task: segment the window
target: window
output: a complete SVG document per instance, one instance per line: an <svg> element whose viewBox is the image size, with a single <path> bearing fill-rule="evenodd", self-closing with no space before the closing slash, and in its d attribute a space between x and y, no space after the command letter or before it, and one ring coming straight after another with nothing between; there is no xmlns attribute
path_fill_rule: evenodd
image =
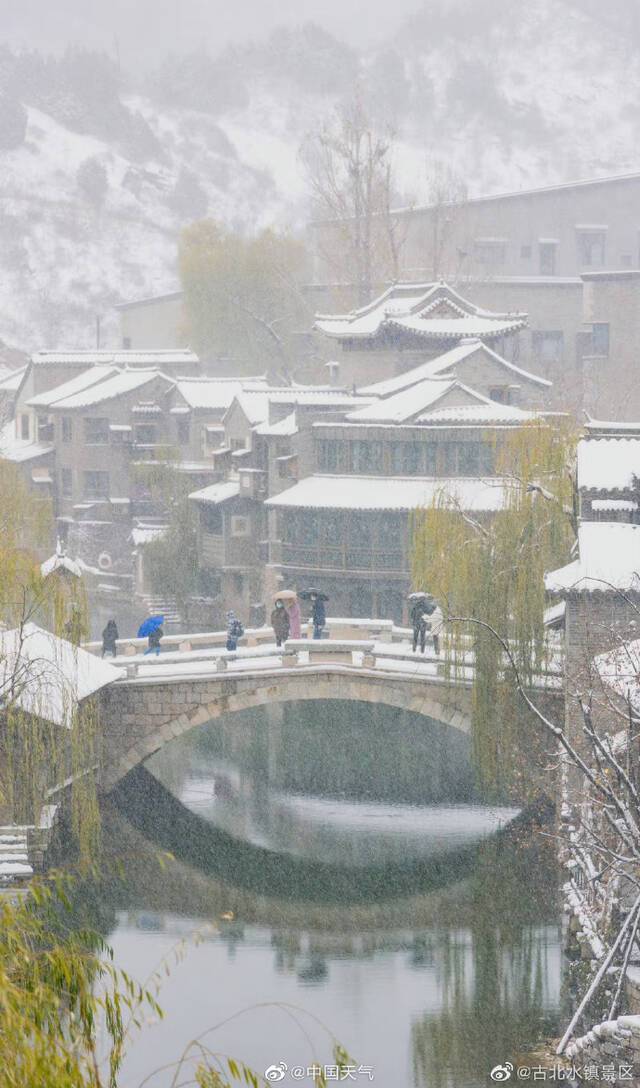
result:
<svg viewBox="0 0 640 1088"><path fill-rule="evenodd" d="M532 333L532 345L535 358L542 363L556 363L562 361L564 346L564 340L562 331L540 331Z"/></svg>
<svg viewBox="0 0 640 1088"><path fill-rule="evenodd" d="M531 258L532 254L532 245L522 245L520 250L520 254L521 258L527 260Z"/></svg>
<svg viewBox="0 0 640 1088"><path fill-rule="evenodd" d="M480 471L480 443L474 442L464 442L460 444L458 456L460 474L464 476L476 476Z"/></svg>
<svg viewBox="0 0 640 1088"><path fill-rule="evenodd" d="M577 229L577 246L579 265L589 267L603 267L605 263L606 247L606 231L602 229Z"/></svg>
<svg viewBox="0 0 640 1088"><path fill-rule="evenodd" d="M401 443L393 443L391 447L392 465L392 473L402 475L417 475L421 473L422 469L422 446L417 442L403 442Z"/></svg>
<svg viewBox="0 0 640 1088"><path fill-rule="evenodd" d="M84 487L84 497L87 499L99 499L108 498L109 494L109 473L102 471L86 471L83 473Z"/></svg>
<svg viewBox="0 0 640 1088"><path fill-rule="evenodd" d="M65 443L71 443L73 436L73 422L71 417L63 416L62 419L62 441Z"/></svg>
<svg viewBox="0 0 640 1088"><path fill-rule="evenodd" d="M318 542L318 519L316 514L306 512L299 515L299 520L296 520L293 531L296 533L297 542L302 545L309 546L315 546Z"/></svg>
<svg viewBox="0 0 640 1088"><path fill-rule="evenodd" d="M109 422L107 418L101 417L92 417L84 419L84 429L85 443L89 445L99 445L108 444L109 440Z"/></svg>
<svg viewBox="0 0 640 1088"><path fill-rule="evenodd" d="M30 436L30 418L28 414L25 413L20 415L20 436L22 440L29 440Z"/></svg>
<svg viewBox="0 0 640 1088"><path fill-rule="evenodd" d="M506 257L506 240L502 239L477 239L474 244L474 258L476 263L488 267L495 268L504 265Z"/></svg>
<svg viewBox="0 0 640 1088"><path fill-rule="evenodd" d="M508 386L500 386L491 388L490 387L489 394L490 399L496 403L505 404L510 404L510 392Z"/></svg>
<svg viewBox="0 0 640 1088"><path fill-rule="evenodd" d="M369 473L378 473L382 471L382 443L378 441L355 440L352 444L352 463L354 472Z"/></svg>
<svg viewBox="0 0 640 1088"><path fill-rule="evenodd" d="M125 336L122 340L122 346L124 350L130 350L132 346L132 342L131 337Z"/></svg>
<svg viewBox="0 0 640 1088"><path fill-rule="evenodd" d="M620 267L624 269L632 268L633 264L633 259L632 254L628 253L621 254L620 263Z"/></svg>
<svg viewBox="0 0 640 1088"><path fill-rule="evenodd" d="M206 504L201 507L200 515L201 525L204 531L213 535L222 535L223 529L222 511L219 506Z"/></svg>
<svg viewBox="0 0 640 1088"><path fill-rule="evenodd" d="M61 472L61 484L62 496L69 499L72 495L73 485L73 477L72 470L64 467Z"/></svg>
<svg viewBox="0 0 640 1088"><path fill-rule="evenodd" d="M609 354L609 345L610 341L609 332L609 323L600 323L592 324L591 349L593 355L607 357Z"/></svg>
<svg viewBox="0 0 640 1088"><path fill-rule="evenodd" d="M557 243L553 242L539 242L539 256L540 274L554 276L556 269L556 257Z"/></svg>
<svg viewBox="0 0 640 1088"><path fill-rule="evenodd" d="M155 423L142 423L135 426L135 442L140 445L153 445L156 443L157 435L157 429Z"/></svg>
<svg viewBox="0 0 640 1088"><path fill-rule="evenodd" d="M243 450L247 448L246 443L244 438L231 438L230 442L230 446L232 451Z"/></svg>
<svg viewBox="0 0 640 1088"><path fill-rule="evenodd" d="M248 537L250 534L250 522L248 517L243 515L232 515L230 520L231 536L234 537Z"/></svg>
<svg viewBox="0 0 640 1088"><path fill-rule="evenodd" d="M188 445L190 441L190 423L189 419L178 419L177 424L177 436L179 445Z"/></svg>
<svg viewBox="0 0 640 1088"><path fill-rule="evenodd" d="M323 473L337 473L338 456L337 451L338 443L333 440L320 440L318 443L318 470Z"/></svg>
<svg viewBox="0 0 640 1088"><path fill-rule="evenodd" d="M437 447L435 442L429 442L424 444L424 453L425 463L424 470L426 475L435 476L437 472Z"/></svg>
<svg viewBox="0 0 640 1088"><path fill-rule="evenodd" d="M345 523L342 516L327 510L326 516L321 520L320 527L320 544L329 547L337 547L343 544L344 540Z"/></svg>
<svg viewBox="0 0 640 1088"><path fill-rule="evenodd" d="M366 549L372 547L373 539L373 526L371 516L359 514L354 514L349 518L348 525L348 533L350 546L355 549Z"/></svg>
<svg viewBox="0 0 640 1088"><path fill-rule="evenodd" d="M493 445L486 442L479 443L479 473L482 475L490 475L494 473L495 469L495 454Z"/></svg>
<svg viewBox="0 0 640 1088"><path fill-rule="evenodd" d="M444 475L451 476L457 474L457 444L453 442L442 442L443 466Z"/></svg>
<svg viewBox="0 0 640 1088"><path fill-rule="evenodd" d="M406 535L406 530L407 524L406 519L401 516L389 513L385 513L379 521L378 526L378 545L381 550L390 551L401 551Z"/></svg>

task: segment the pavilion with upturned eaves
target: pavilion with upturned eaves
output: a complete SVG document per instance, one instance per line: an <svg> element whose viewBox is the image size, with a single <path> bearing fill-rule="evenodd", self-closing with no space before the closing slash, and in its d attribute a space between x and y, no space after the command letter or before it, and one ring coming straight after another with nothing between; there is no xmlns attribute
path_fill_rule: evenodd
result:
<svg viewBox="0 0 640 1088"><path fill-rule="evenodd" d="M527 325L527 315L523 313L498 313L484 309L467 300L448 284L447 283L395 284L363 308L341 315L316 315L315 329L334 343L339 352L337 360L340 384L360 384L383 380L447 351L466 339L480 340L508 359L517 360L520 332Z"/></svg>

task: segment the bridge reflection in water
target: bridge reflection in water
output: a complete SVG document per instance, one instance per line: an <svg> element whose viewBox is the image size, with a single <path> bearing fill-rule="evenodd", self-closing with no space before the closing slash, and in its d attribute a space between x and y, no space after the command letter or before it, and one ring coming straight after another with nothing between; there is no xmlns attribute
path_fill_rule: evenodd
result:
<svg viewBox="0 0 640 1088"><path fill-rule="evenodd" d="M161 996L167 1015L162 1027L141 1034L125 1067L125 1083L133 1083L176 1055L190 1038L236 1011L263 1002L281 1002L307 1010L301 1017L322 1060L329 1060L330 1043L308 1012L328 1025L359 1061L376 1069L376 1084L397 1088L479 1088L487 1083L488 1070L553 1029L558 1005L560 954L557 920L546 905L553 900L553 852L531 838L522 819L496 833L514 814L514 809L484 806L473 784L468 738L456 729L387 708L307 703L232 715L180 738L121 782L106 805L105 821L127 859L125 880L88 891L87 898L101 904L116 952L136 977L142 977L179 938L213 919L217 926L171 976ZM309 1046L287 1012L272 1007L250 1010L208 1039L214 1049L243 1056L260 1071L276 1060L305 1065L312 1061ZM154 859L159 845L176 857L160 868ZM160 1075L151 1085L171 1083Z"/></svg>

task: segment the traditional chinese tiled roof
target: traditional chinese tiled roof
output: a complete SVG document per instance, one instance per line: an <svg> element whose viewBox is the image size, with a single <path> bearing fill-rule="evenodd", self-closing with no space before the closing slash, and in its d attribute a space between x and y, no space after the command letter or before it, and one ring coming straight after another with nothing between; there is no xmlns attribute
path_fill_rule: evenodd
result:
<svg viewBox="0 0 640 1088"><path fill-rule="evenodd" d="M333 338L344 340L360 340L373 339L386 330L403 331L413 336L442 342L459 340L465 336L491 340L526 326L526 315L522 313L498 313L486 310L470 302L445 283L411 284L401 284L391 287L367 306L344 315L317 315L315 325L316 329Z"/></svg>

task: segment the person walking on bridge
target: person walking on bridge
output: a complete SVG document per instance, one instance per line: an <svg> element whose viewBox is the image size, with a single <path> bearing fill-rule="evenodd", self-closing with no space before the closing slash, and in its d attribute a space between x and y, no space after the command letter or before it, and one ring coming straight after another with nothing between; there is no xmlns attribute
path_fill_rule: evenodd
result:
<svg viewBox="0 0 640 1088"><path fill-rule="evenodd" d="M244 629L242 624L238 619L233 610L229 610L226 615L227 621L227 636L226 647L227 651L236 651L238 641L244 634Z"/></svg>
<svg viewBox="0 0 640 1088"><path fill-rule="evenodd" d="M116 641L118 640L119 636L118 628L114 619L110 619L107 623L102 633L102 654L103 658L108 652L115 657L117 653Z"/></svg>
<svg viewBox="0 0 640 1088"><path fill-rule="evenodd" d="M282 600L276 599L274 608L271 613L271 624L273 628L277 646L279 647L289 638L290 626L289 615Z"/></svg>
<svg viewBox="0 0 640 1088"><path fill-rule="evenodd" d="M313 627L313 639L321 639L323 630L326 624L326 610L325 603L326 597L322 594L312 594L310 599L312 603L312 612L311 616Z"/></svg>
<svg viewBox="0 0 640 1088"><path fill-rule="evenodd" d="M301 610L297 599L293 599L287 602L287 609L290 628L289 636L294 639L300 639L302 636L301 622L302 624Z"/></svg>
<svg viewBox="0 0 640 1088"><path fill-rule="evenodd" d="M426 633L428 629L429 614L429 608L426 594L418 594L412 601L410 616L410 620L413 632L413 652L415 653L419 644L421 653L425 653Z"/></svg>
<svg viewBox="0 0 640 1088"><path fill-rule="evenodd" d="M433 642L434 651L436 655L439 655L440 649L440 638L444 624L444 617L441 609L434 598L430 597L429 605L431 606L428 619L429 623L429 628Z"/></svg>

